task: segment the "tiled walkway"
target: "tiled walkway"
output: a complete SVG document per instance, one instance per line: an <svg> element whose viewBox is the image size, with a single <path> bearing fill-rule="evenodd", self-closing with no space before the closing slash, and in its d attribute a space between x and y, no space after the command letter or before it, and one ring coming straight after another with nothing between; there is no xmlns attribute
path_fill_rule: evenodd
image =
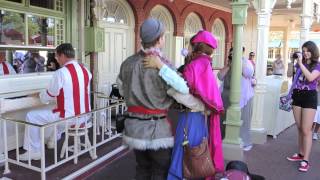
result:
<svg viewBox="0 0 320 180"><path fill-rule="evenodd" d="M281 134L275 139L268 137L267 143L262 145L254 145L254 148L250 151L245 153L245 161L248 165L251 173L263 175L267 180L320 180L320 141L313 141L313 145L311 159L311 167L307 173L302 173L297 170L298 166L298 162L290 162L286 160L286 156L290 155L296 151L297 147L297 134L295 126L292 126ZM135 171L135 163L134 154L131 152L125 156L113 162L91 176L89 179L93 180L94 179L123 180L129 180L133 179Z"/></svg>

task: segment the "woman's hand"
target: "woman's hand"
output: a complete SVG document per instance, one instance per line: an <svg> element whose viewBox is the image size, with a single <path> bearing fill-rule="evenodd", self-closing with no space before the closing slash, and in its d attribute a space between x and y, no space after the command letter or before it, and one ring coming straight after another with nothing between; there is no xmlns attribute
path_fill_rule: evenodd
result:
<svg viewBox="0 0 320 180"><path fill-rule="evenodd" d="M150 55L148 56L146 56L143 61L143 64L144 68L155 68L160 70L164 64L158 56Z"/></svg>

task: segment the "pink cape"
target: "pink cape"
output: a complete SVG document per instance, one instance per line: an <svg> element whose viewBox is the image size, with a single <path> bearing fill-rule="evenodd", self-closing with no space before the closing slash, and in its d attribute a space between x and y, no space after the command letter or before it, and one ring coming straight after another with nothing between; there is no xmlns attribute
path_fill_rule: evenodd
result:
<svg viewBox="0 0 320 180"><path fill-rule="evenodd" d="M224 112L223 103L221 98L221 94L218 87L215 76L212 69L211 64L211 58L206 55L200 55L185 66L184 73L183 72L184 77L187 82L189 87L192 94L199 98L204 102L206 106L211 112L210 118L208 122L209 140L209 145L211 156L213 160L215 167L216 171L220 172L224 170L224 161L222 147L222 142L220 128L220 114Z"/></svg>

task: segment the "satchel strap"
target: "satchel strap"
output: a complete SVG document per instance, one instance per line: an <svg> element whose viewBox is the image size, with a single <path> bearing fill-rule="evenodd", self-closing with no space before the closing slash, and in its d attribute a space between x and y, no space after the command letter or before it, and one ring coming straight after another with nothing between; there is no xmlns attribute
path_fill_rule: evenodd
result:
<svg viewBox="0 0 320 180"><path fill-rule="evenodd" d="M187 145L188 143L189 145L188 136L188 112L185 112L186 116L186 120L184 130L183 129L184 135L184 139L182 145L183 146ZM208 123L207 125L207 120L208 116L205 110L204 112L205 120L205 124L206 130L207 132Z"/></svg>
<svg viewBox="0 0 320 180"><path fill-rule="evenodd" d="M188 129L187 131L188 127L188 112L185 112L186 118L185 126L183 131L184 133L184 139L182 145L183 146L187 146L185 145L189 144L188 137Z"/></svg>

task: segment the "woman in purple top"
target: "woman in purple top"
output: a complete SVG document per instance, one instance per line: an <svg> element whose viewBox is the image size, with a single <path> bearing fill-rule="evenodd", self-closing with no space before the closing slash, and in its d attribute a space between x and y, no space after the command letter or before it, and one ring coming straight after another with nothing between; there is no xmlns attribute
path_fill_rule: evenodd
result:
<svg viewBox="0 0 320 180"><path fill-rule="evenodd" d="M294 85L292 97L293 101L292 105L293 107L293 112L295 120L298 130L298 138L299 152L290 157L286 157L290 161L300 161L299 171L307 172L310 166L308 162L311 150L312 142L312 126L316 111L317 107L317 93L316 89L318 82L318 78L320 74L319 54L319 50L316 44L312 41L308 41L303 44L302 49L302 54L304 55L299 54L297 63L296 68L300 68L302 73L300 75L298 80L296 84L292 84Z"/></svg>

